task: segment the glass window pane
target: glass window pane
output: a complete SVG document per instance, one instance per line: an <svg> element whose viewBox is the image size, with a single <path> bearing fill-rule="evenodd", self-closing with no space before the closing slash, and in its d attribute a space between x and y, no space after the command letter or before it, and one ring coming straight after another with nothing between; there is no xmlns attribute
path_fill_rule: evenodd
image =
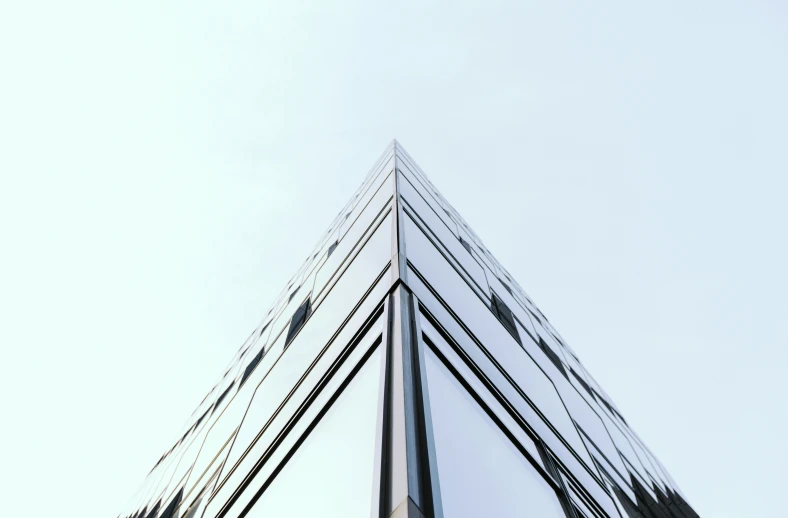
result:
<svg viewBox="0 0 788 518"><path fill-rule="evenodd" d="M407 178L403 175L399 184L400 192L407 204L429 229L435 237L449 252L480 289L482 294L489 297L489 289L484 271L472 254L469 243L462 244L443 221L437 217L434 207L430 207L413 187Z"/></svg>
<svg viewBox="0 0 788 518"><path fill-rule="evenodd" d="M372 507L373 481L380 374L381 351L379 347L286 464L246 516L250 518L300 516L319 516L323 518L368 518Z"/></svg>
<svg viewBox="0 0 788 518"><path fill-rule="evenodd" d="M335 249L322 265L316 275L313 291L315 298L319 297L330 281L337 273L357 251L361 240L365 237L381 211L393 196L394 188L394 175L389 175L384 185L380 187L375 195L366 206L359 216L339 239Z"/></svg>
<svg viewBox="0 0 788 518"><path fill-rule="evenodd" d="M425 365L443 513L446 518L457 518L487 516L565 518L565 514L555 491L529 462L433 353L428 347L425 351Z"/></svg>
<svg viewBox="0 0 788 518"><path fill-rule="evenodd" d="M455 312L458 318L476 337L495 360L501 365L516 384L541 412L572 448L577 455L589 466L593 466L593 462L551 380L537 365L493 314L481 298L476 295L469 285L445 259L434 245L421 230L409 217L404 217L408 259L416 269ZM418 280L409 275L408 282L411 287L418 284ZM426 298L417 292L420 300Z"/></svg>

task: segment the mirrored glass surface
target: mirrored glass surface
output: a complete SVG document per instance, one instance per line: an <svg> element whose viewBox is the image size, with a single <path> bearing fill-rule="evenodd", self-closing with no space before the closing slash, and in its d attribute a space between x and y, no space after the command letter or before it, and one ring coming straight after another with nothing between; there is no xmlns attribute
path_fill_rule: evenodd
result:
<svg viewBox="0 0 788 518"><path fill-rule="evenodd" d="M463 322L541 412L588 465L593 464L565 408L549 378L539 368L462 278L443 258L435 247L410 218L406 216L407 257Z"/></svg>
<svg viewBox="0 0 788 518"><path fill-rule="evenodd" d="M528 435L520 424L500 402L458 356L428 319L422 313L421 327L424 338L431 346L436 347L456 371L458 376L462 378L491 411L515 439L522 448L530 454L532 460L545 469L544 463L538 447L532 436Z"/></svg>
<svg viewBox="0 0 788 518"><path fill-rule="evenodd" d="M432 425L443 516L447 518L477 518L481 516L560 518L566 517L556 492L524 455L497 426L439 360L428 348L425 352L425 366L430 403Z"/></svg>
<svg viewBox="0 0 788 518"><path fill-rule="evenodd" d="M424 203L420 195L413 190L407 179L402 178L400 190L409 212L413 209L413 218L419 220L420 225L426 228L431 238L436 240L448 255L447 260L451 260L459 268L463 275L469 278L482 295L489 298L490 293L486 277L483 269L469 251L447 227L436 217L432 209ZM416 200L421 202L421 206L413 206L409 200Z"/></svg>
<svg viewBox="0 0 788 518"><path fill-rule="evenodd" d="M413 331L440 367L443 378L421 371L422 378L435 384L422 392L429 417L429 395L443 387L435 397L452 403L435 407L436 422L453 423L436 428L440 458L430 456L442 478L438 487L447 493L445 516L519 516L528 509L529 499L546 505L524 515L551 516L550 492L558 489L562 475L578 513L616 515L616 509L630 516L660 515L667 508L697 518L668 472L633 431L610 398L532 300L437 189L399 143L392 141L352 196L276 298L253 333L244 342L154 466L121 517L162 518L171 511L193 517L238 518L260 494L259 513L272 516L374 515L375 504L343 508L333 496L343 492L342 481L329 480L329 489L310 487L328 483L312 473L326 442L323 423L311 429L351 375L385 336L384 297L398 279L419 299ZM511 487L530 488L517 503L508 496ZM315 494L315 502L294 501ZM344 483L353 485L351 474Z"/></svg>
<svg viewBox="0 0 788 518"><path fill-rule="evenodd" d="M310 364L347 317L352 309L363 297L391 258L391 224L389 215L377 229L346 271L319 304L282 357L283 334L264 357L260 367L268 367L261 374L268 372L275 362L275 367L254 399L250 416L257 417L254 424L246 421L241 428L238 444L234 445L229 464L234 464L268 419ZM374 305L380 300L373 300ZM356 331L350 326L349 331Z"/></svg>
<svg viewBox="0 0 788 518"><path fill-rule="evenodd" d="M334 328L318 325L311 321L279 360L268 376L260 383L232 448L225 471L229 477L219 491L223 496L217 500L223 505L243 478L247 475L273 439L280 431L282 421L286 421L292 412L291 408L300 404L299 392L309 392L318 378L324 375L328 367L337 357L363 323L380 303L389 285L388 279L381 279L349 320L335 337L327 350L321 353ZM379 318L371 326L362 343L366 343L378 337L375 330L381 328L383 319ZM294 388L307 369L319 356L319 361L312 367L293 396L285 404L285 399ZM317 311L325 310L329 320L334 319L329 310L335 299L329 296ZM274 412L279 405L284 405L275 418ZM343 299L336 301L337 305L348 301ZM314 331L309 331L310 325L314 325ZM270 356L276 355L275 347ZM344 293L341 289L336 295Z"/></svg>
<svg viewBox="0 0 788 518"><path fill-rule="evenodd" d="M385 201L394 196L395 192L395 181L393 171L388 171L390 172L379 175L359 197L353 207L345 215L344 220L340 226L339 241L343 240L351 227L356 225L358 221L360 226L364 227L368 226L369 222L378 214L384 205ZM364 220L359 220L361 212L368 212L366 220L368 225L364 225Z"/></svg>
<svg viewBox="0 0 788 518"><path fill-rule="evenodd" d="M443 221L446 227L451 231L453 235L457 236L457 225L449 216L445 211L429 189L425 187L423 182L408 168L406 164L400 164L399 167L403 178L407 180L410 184L403 186L407 190L411 189L420 196L422 200L432 208L436 217ZM411 195L411 201L413 204L420 205L418 200L415 195Z"/></svg>
<svg viewBox="0 0 788 518"><path fill-rule="evenodd" d="M313 288L316 298L322 296L325 289L340 273L354 255L359 253L359 249L366 244L370 232L377 232L380 227L374 224L379 220L380 214L392 196L387 187L388 183L393 181L393 176L390 176L388 182L381 189L354 223L342 240L340 240L331 256L325 261L317 273ZM389 236L389 257L391 256L390 235ZM390 219L388 226L391 232Z"/></svg>
<svg viewBox="0 0 788 518"><path fill-rule="evenodd" d="M319 516L323 518L369 518L372 507L378 399L381 353L379 347L303 442L255 503L246 517L251 518Z"/></svg>

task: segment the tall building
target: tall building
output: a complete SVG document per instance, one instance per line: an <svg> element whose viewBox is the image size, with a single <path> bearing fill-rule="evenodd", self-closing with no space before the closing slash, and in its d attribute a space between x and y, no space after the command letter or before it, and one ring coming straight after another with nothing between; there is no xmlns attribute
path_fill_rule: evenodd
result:
<svg viewBox="0 0 788 518"><path fill-rule="evenodd" d="M159 459L121 516L139 518L286 518L293 517L354 518L602 517L685 518L697 517L663 465L631 429L614 404L539 309L432 184L403 148L394 140L257 327L233 357L225 373L193 413L169 450Z"/></svg>

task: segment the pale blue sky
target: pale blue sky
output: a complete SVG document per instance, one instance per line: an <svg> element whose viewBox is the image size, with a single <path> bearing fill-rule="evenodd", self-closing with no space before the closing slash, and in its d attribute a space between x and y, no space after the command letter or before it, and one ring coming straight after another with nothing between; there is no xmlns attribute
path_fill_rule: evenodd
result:
<svg viewBox="0 0 788 518"><path fill-rule="evenodd" d="M0 441L4 516L114 517L174 436L390 140L396 136L555 325L670 472L703 518L784 515L788 433L786 224L788 220L788 6L776 0L558 3L532 2L349 2L329 8L325 2L6 2L0 9L0 387L5 395Z"/></svg>

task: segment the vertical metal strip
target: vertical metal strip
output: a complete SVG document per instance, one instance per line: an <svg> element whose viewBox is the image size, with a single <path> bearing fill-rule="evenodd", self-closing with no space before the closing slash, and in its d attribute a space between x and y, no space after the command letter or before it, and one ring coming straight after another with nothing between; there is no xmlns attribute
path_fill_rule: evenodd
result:
<svg viewBox="0 0 788 518"><path fill-rule="evenodd" d="M414 344L413 327L413 319L411 307L411 294L401 287L397 291L399 295L402 358L403 404L405 419L408 495L415 504L423 510L425 506L421 477L422 472L420 454L423 434L421 433L419 403L418 370Z"/></svg>
<svg viewBox="0 0 788 518"><path fill-rule="evenodd" d="M395 269L397 277L407 284L406 251L406 243L404 229L404 215L403 208L400 196L400 173L398 167L398 155L401 149L395 139L394 144L394 163L395 185L395 191L394 195L395 201L396 219L397 247L396 267Z"/></svg>
<svg viewBox="0 0 788 518"><path fill-rule="evenodd" d="M387 488L389 492L384 508L386 517L393 516L400 518L423 518L431 507L430 499L425 497L422 453L424 449L423 412L420 400L419 368L416 359L417 350L414 341L410 294L404 286L398 285L393 291L390 300L391 329L388 395L389 401L388 409L389 423L387 431L390 435L388 445L389 465L385 472L388 477Z"/></svg>
<svg viewBox="0 0 788 518"><path fill-rule="evenodd" d="M399 505L409 497L408 476L408 466L405 397L402 336L401 288L396 288L391 296L390 304L392 318L391 337L391 355L389 393L390 402L389 409L389 432L390 436L389 449L390 460L389 473L389 504L384 516L389 516Z"/></svg>
<svg viewBox="0 0 788 518"><path fill-rule="evenodd" d="M391 295L384 300L383 316L386 320L380 347L383 348L383 354L380 377L376 433L375 458L372 488L372 504L370 512L370 518L383 518L388 497L387 484L388 478L387 474L389 463L388 457L389 431L389 419L388 415L389 401L391 334L392 317L391 312Z"/></svg>
<svg viewBox="0 0 788 518"><path fill-rule="evenodd" d="M560 487L560 491L558 492L559 500L567 516L571 518L578 518L573 506L570 494L561 475L560 468L556 465L552 456L540 441L538 447L545 467L556 483Z"/></svg>
<svg viewBox="0 0 788 518"><path fill-rule="evenodd" d="M422 485L425 496L425 512L434 518L443 518L443 514L440 487L429 394L429 389L425 366L425 345L422 338L420 313L418 300L416 296L411 294L413 332L415 356L415 366L417 373L417 385L421 434L421 448L420 455L422 467Z"/></svg>

